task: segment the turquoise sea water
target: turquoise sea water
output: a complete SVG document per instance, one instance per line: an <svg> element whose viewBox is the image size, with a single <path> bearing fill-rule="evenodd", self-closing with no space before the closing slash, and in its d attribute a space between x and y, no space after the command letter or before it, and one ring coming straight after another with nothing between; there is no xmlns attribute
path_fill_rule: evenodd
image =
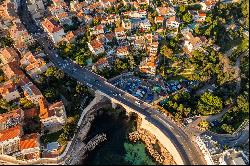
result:
<svg viewBox="0 0 250 166"><path fill-rule="evenodd" d="M142 142L132 143L129 142L127 137L128 133L135 130L134 123L135 125L135 118L132 116L126 116L125 112L121 112L117 113L118 112L114 110L110 109L108 110L104 110L102 114L97 116L93 122L87 139L91 139L95 135L99 133L107 133L107 141L102 143L98 146L92 152L88 153L88 157L82 161L82 164L91 165L122 165L120 164L129 165L154 165L156 164L152 159L147 153L144 145Z"/></svg>

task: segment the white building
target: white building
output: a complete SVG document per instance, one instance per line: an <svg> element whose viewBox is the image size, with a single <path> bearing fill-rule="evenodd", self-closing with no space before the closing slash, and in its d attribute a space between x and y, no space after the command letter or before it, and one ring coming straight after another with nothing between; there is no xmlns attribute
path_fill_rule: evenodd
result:
<svg viewBox="0 0 250 166"><path fill-rule="evenodd" d="M3 154L8 154L6 155L19 151L20 139L23 133L22 130L22 126L18 125L17 126L4 130L0 132L0 155Z"/></svg>
<svg viewBox="0 0 250 166"><path fill-rule="evenodd" d="M99 41L97 40L92 40L89 44L88 42L88 46L91 52L96 55L106 52L105 51L103 44Z"/></svg>
<svg viewBox="0 0 250 166"><path fill-rule="evenodd" d="M178 29L178 28L180 24L179 18L178 20L177 17L173 16L171 17L169 17L166 21L166 28L173 29Z"/></svg>
<svg viewBox="0 0 250 166"><path fill-rule="evenodd" d="M247 156L241 151L237 151L234 149L230 149L226 150L226 151L222 153L222 155L219 159L219 165L247 165L249 164L249 160Z"/></svg>
<svg viewBox="0 0 250 166"><path fill-rule="evenodd" d="M126 46L121 46L117 48L116 54L118 58L125 58L125 56L129 54L128 47Z"/></svg>
<svg viewBox="0 0 250 166"><path fill-rule="evenodd" d="M145 19L140 22L140 27L144 30L149 30L151 27L151 25L148 19Z"/></svg>
<svg viewBox="0 0 250 166"><path fill-rule="evenodd" d="M65 33L63 29L59 24L59 23L55 21L56 20L52 18L48 19L47 18L43 20L41 24L44 29L48 34L53 41L54 43L58 43L58 42L62 41L63 37L64 37Z"/></svg>
<svg viewBox="0 0 250 166"><path fill-rule="evenodd" d="M51 132L55 132L61 129L60 127L62 127L66 122L66 114L64 105L62 101L51 104L48 104L46 100L44 98L40 98L39 102L40 110L40 119L42 123L43 127L42 125L43 131L44 131L48 130L51 134Z"/></svg>
<svg viewBox="0 0 250 166"><path fill-rule="evenodd" d="M28 10L31 12L31 16L35 19L39 19L43 17L44 16L45 8L43 2L43 0L28 0L27 3Z"/></svg>

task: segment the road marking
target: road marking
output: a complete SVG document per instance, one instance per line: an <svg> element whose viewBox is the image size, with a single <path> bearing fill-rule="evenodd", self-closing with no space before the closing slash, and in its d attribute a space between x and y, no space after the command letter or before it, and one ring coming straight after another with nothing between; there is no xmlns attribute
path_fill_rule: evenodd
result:
<svg viewBox="0 0 250 166"><path fill-rule="evenodd" d="M165 124L166 124L168 128L173 129L173 127L169 125L169 124L164 121L159 117L156 115L160 121L161 121Z"/></svg>

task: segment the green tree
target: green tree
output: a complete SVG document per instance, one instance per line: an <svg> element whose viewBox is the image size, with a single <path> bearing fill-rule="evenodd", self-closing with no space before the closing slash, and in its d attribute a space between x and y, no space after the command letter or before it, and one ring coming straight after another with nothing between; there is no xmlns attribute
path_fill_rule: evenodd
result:
<svg viewBox="0 0 250 166"><path fill-rule="evenodd" d="M237 105L243 113L248 113L249 111L249 97L244 95L241 95L237 97Z"/></svg>
<svg viewBox="0 0 250 166"><path fill-rule="evenodd" d="M0 37L0 47L11 47L12 46L14 42L12 38L8 37Z"/></svg>
<svg viewBox="0 0 250 166"><path fill-rule="evenodd" d="M56 93L55 89L51 88L50 89L46 89L44 93L44 96L47 98L55 98L56 97Z"/></svg>
<svg viewBox="0 0 250 166"><path fill-rule="evenodd" d="M0 98L0 113L5 113L6 112L10 109L10 105L6 100L2 98L1 100Z"/></svg>
<svg viewBox="0 0 250 166"><path fill-rule="evenodd" d="M173 53L172 49L169 48L165 45L161 47L160 52L161 54L168 58L172 58L170 57L174 54Z"/></svg>
<svg viewBox="0 0 250 166"><path fill-rule="evenodd" d="M222 124L221 128L227 133L231 134L235 131L231 125L226 124Z"/></svg>
<svg viewBox="0 0 250 166"><path fill-rule="evenodd" d="M54 76L57 70L56 67L52 66L50 66L45 73L45 75L49 77L50 76Z"/></svg>
<svg viewBox="0 0 250 166"><path fill-rule="evenodd" d="M192 20L193 16L189 13L185 13L182 18L182 20L186 23L190 23Z"/></svg>
<svg viewBox="0 0 250 166"><path fill-rule="evenodd" d="M33 101L31 101L24 97L25 98L20 98L19 101L20 105L21 105L26 109L28 109L34 107L34 104L31 102Z"/></svg>
<svg viewBox="0 0 250 166"><path fill-rule="evenodd" d="M200 127L204 129L208 129L209 126L209 122L208 122L204 120L203 120L197 125Z"/></svg>
<svg viewBox="0 0 250 166"><path fill-rule="evenodd" d="M58 70L56 67L52 66L50 66L45 73L46 76L49 77L54 77L58 79L62 79L64 76L64 74L62 70Z"/></svg>
<svg viewBox="0 0 250 166"><path fill-rule="evenodd" d="M205 93L201 95L197 105L198 111L201 115L208 115L215 114L220 112L222 108L222 100L217 96L216 96L210 92L205 92Z"/></svg>
<svg viewBox="0 0 250 166"><path fill-rule="evenodd" d="M186 6L184 5L180 5L178 8L178 12L183 13L186 11Z"/></svg>
<svg viewBox="0 0 250 166"><path fill-rule="evenodd" d="M83 86L84 85L77 84L76 87L76 92L82 94L89 92L88 91L87 87Z"/></svg>

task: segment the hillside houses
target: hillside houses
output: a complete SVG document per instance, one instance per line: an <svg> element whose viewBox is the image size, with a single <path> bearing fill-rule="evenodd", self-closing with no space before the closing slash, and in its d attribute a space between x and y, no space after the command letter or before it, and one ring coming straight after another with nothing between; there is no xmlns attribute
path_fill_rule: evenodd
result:
<svg viewBox="0 0 250 166"><path fill-rule="evenodd" d="M62 41L63 37L65 34L64 30L56 20L55 22L55 18L52 17L48 19L47 18L42 21L41 24L54 43L58 43L58 42Z"/></svg>
<svg viewBox="0 0 250 166"><path fill-rule="evenodd" d="M40 152L41 148L40 141L40 135L37 133L34 133L23 136L20 140L20 152L18 152L14 155L18 158L26 158L30 160L37 159L41 158L40 157Z"/></svg>
<svg viewBox="0 0 250 166"><path fill-rule="evenodd" d="M120 58L125 58L125 56L129 54L129 51L127 46L121 46L117 48L116 53L117 57Z"/></svg>
<svg viewBox="0 0 250 166"><path fill-rule="evenodd" d="M184 52L190 56L192 56L192 51L199 49L205 42L206 44L206 38L204 37L194 37L191 32L187 32L183 34L184 38L183 37L184 41L184 45L183 43L184 49L183 48Z"/></svg>
<svg viewBox="0 0 250 166"><path fill-rule="evenodd" d="M22 134L23 136L23 131L21 125L18 125L13 127L0 131L0 154L9 154L14 153L19 151L20 147L20 141Z"/></svg>
<svg viewBox="0 0 250 166"><path fill-rule="evenodd" d="M7 81L0 85L0 95L2 98L8 102L18 99L21 97L16 85L12 82L14 81L8 80L10 81Z"/></svg>
<svg viewBox="0 0 250 166"><path fill-rule="evenodd" d="M65 124L66 120L66 116L65 109L62 101L51 104L48 103L45 98L41 97L39 100L40 113L39 116L41 120L42 124L42 128L43 132L47 130L47 131L51 132L55 132L59 130L60 128L58 127L62 127Z"/></svg>
<svg viewBox="0 0 250 166"><path fill-rule="evenodd" d="M38 56L34 56L31 52L27 52L27 53L23 55L22 59L20 61L20 65L23 67L27 74L28 74L32 77L31 78L35 79L39 76L38 75L44 72L48 69L48 67L52 65L51 63L46 63L43 58Z"/></svg>
<svg viewBox="0 0 250 166"><path fill-rule="evenodd" d="M156 10L159 16L163 16L165 18L172 17L170 16L175 16L176 12L175 12L174 8L170 7L157 7Z"/></svg>
<svg viewBox="0 0 250 166"><path fill-rule="evenodd" d="M89 44L88 42L88 46L90 50L94 55L98 55L99 54L104 53L105 50L103 44L98 40L95 40L91 41Z"/></svg>
<svg viewBox="0 0 250 166"><path fill-rule="evenodd" d="M16 51L12 48L7 47L9 48L4 48L0 50L0 59L2 62L2 64L6 64L10 62L18 61L19 57Z"/></svg>
<svg viewBox="0 0 250 166"><path fill-rule="evenodd" d="M175 16L173 16L169 17L166 21L166 28L173 29L178 29L178 28L180 24L180 20Z"/></svg>
<svg viewBox="0 0 250 166"><path fill-rule="evenodd" d="M24 117L24 113L22 109L16 109L0 115L0 131L4 131L5 130L13 127L21 123Z"/></svg>
<svg viewBox="0 0 250 166"><path fill-rule="evenodd" d="M14 62L10 62L2 66L2 69L5 75L8 79L12 79L24 76L24 73L23 72L19 67L18 63L15 60Z"/></svg>
<svg viewBox="0 0 250 166"><path fill-rule="evenodd" d="M0 115L0 154L9 155L17 159L28 160L39 159L41 156L41 142L40 137L47 129L51 133L58 131L65 123L67 118L63 102L58 100L43 107L45 111L42 111L46 114L42 114L40 110L40 100L44 98L43 94L33 81L37 79L39 75L45 72L52 63L47 60L46 55L40 50L29 50L29 47L35 42L33 38L22 23L17 14L17 9L18 1L13 1L7 0L0 4L0 24L1 36L3 31L5 35L13 39L14 42L12 46L0 48L0 66L2 77L5 79L0 84L0 98L1 102ZM54 1L54 8L50 11L55 11L55 17L44 18L40 24L51 38L53 42L58 43L65 38L68 42L72 42L79 34L83 34L83 27L65 34L63 29L60 24L69 23L67 19L72 16L67 12L63 13L67 8L64 2ZM41 7L40 13L33 15L37 23L43 11L43 1L37 1L29 0L28 3L29 10L32 12L36 9ZM31 120L32 124L37 123L42 124L42 128L40 128L35 132L31 131L27 132L27 124L28 126ZM8 104L2 108L2 103L6 103ZM58 22L54 19L59 19L62 20ZM60 10L61 6L64 10ZM35 121L36 118L38 122Z"/></svg>

